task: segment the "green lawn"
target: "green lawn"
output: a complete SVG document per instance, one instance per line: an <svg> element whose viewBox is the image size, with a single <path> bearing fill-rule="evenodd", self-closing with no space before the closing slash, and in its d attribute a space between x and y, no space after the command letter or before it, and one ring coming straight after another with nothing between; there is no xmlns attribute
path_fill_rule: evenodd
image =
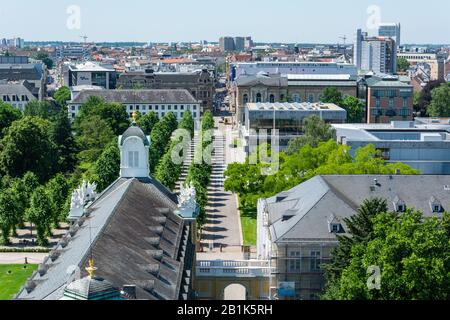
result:
<svg viewBox="0 0 450 320"><path fill-rule="evenodd" d="M14 296L25 283L28 278L30 277L34 270L36 270L38 266L36 265L0 265L0 300L11 300ZM10 271L12 273L7 273Z"/></svg>
<svg viewBox="0 0 450 320"><path fill-rule="evenodd" d="M257 241L257 213L252 210L249 210L241 207L240 209L241 217L241 222L243 235L244 245L247 246L255 246Z"/></svg>

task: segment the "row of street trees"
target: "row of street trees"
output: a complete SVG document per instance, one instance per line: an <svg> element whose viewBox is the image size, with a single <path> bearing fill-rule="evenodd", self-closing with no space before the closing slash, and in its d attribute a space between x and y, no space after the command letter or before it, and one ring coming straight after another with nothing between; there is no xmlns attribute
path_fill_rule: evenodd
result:
<svg viewBox="0 0 450 320"><path fill-rule="evenodd" d="M212 154L213 143L212 138L211 130L213 130L215 126L213 115L210 111L203 113L200 136L201 143L195 147L197 147L195 151L194 160L189 169L188 175L186 180L186 184L189 185L192 183L196 191L197 198L197 202L200 208L199 215L197 221L200 227L204 225L206 221L206 213L205 209L208 202L208 193L207 188L209 184L212 170L212 165L203 159L203 161L196 161L205 154Z"/></svg>

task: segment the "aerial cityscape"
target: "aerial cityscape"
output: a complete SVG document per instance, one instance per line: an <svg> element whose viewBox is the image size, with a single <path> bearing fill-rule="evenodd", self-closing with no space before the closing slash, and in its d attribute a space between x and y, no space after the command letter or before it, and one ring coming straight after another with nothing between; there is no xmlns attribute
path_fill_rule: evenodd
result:
<svg viewBox="0 0 450 320"><path fill-rule="evenodd" d="M432 0L420 21L414 1L354 1L353 7L332 2L309 4L298 1L230 1L220 13L207 0L173 1L171 5L138 0L128 6L98 1L17 1L0 4L0 300L166 300L182 302L178 315L212 316L217 310L188 307L191 301L256 301L251 309L227 309L230 315L269 315L273 310L257 303L284 301L339 300L450 300L450 47L449 2Z"/></svg>

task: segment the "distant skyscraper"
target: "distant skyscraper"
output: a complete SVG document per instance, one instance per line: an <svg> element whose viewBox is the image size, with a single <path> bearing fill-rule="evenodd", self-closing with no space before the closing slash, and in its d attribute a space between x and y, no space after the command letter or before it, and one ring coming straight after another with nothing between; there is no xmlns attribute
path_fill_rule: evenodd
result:
<svg viewBox="0 0 450 320"><path fill-rule="evenodd" d="M245 45L246 39L243 37L235 37L234 40L234 47L236 51L244 51L245 49Z"/></svg>
<svg viewBox="0 0 450 320"><path fill-rule="evenodd" d="M383 37L388 37L394 39L398 48L401 44L401 27L400 23L396 24L397 23L382 23L379 25L378 32L378 36Z"/></svg>
<svg viewBox="0 0 450 320"><path fill-rule="evenodd" d="M220 50L223 52L228 52L233 51L235 50L235 46L234 39L231 37L221 37L219 41L220 45Z"/></svg>
<svg viewBox="0 0 450 320"><path fill-rule="evenodd" d="M252 37L249 36L245 38L245 49L251 49L253 46L253 42Z"/></svg>
<svg viewBox="0 0 450 320"><path fill-rule="evenodd" d="M363 32L359 28L357 31L354 50L354 63L359 70L368 71L372 71L378 74L395 74L397 70L397 47L396 42L392 38L380 37L369 37L367 32Z"/></svg>

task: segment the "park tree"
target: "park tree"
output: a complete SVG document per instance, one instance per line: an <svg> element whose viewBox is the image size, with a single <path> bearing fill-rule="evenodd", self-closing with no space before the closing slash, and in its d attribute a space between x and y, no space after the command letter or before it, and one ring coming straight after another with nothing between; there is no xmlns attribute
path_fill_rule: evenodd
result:
<svg viewBox="0 0 450 320"><path fill-rule="evenodd" d="M56 91L53 96L53 97L62 109L63 108L67 107L67 103L70 99L71 101L71 92L68 86L63 86L57 90Z"/></svg>
<svg viewBox="0 0 450 320"><path fill-rule="evenodd" d="M102 153L95 165L95 180L97 184L98 191L102 191L105 189L119 177L120 171L120 152L116 142L111 142Z"/></svg>
<svg viewBox="0 0 450 320"><path fill-rule="evenodd" d="M52 123L50 132L51 138L56 147L57 158L58 164L58 171L63 172L68 172L73 170L76 164L76 158L77 148L74 136L73 136L71 123L68 118L66 110L62 110L55 118Z"/></svg>
<svg viewBox="0 0 450 320"><path fill-rule="evenodd" d="M79 131L85 121L90 121L91 116L97 116L105 121L109 125L115 136L121 135L130 125L129 116L122 104L118 103L108 103L103 99L98 97L92 96L81 106L74 122L74 127L77 132Z"/></svg>
<svg viewBox="0 0 450 320"><path fill-rule="evenodd" d="M314 115L309 117L304 120L303 129L303 135L299 137L293 139L289 142L288 147L288 154L293 154L299 151L303 146L308 145L312 147L317 147L320 142L324 142L330 140L336 140L336 133L334 129L328 124L317 116Z"/></svg>
<svg viewBox="0 0 450 320"><path fill-rule="evenodd" d="M13 179L11 183L11 187L16 197L15 203L17 208L18 216L18 228L24 228L25 224L24 226L26 212L30 205L30 199L32 194L36 188L40 186L38 177L32 172L28 172L21 178Z"/></svg>
<svg viewBox="0 0 450 320"><path fill-rule="evenodd" d="M156 113L154 112L149 112L144 115L140 116L137 121L137 125L143 130L146 135L150 135L153 128L158 121L158 117Z"/></svg>
<svg viewBox="0 0 450 320"><path fill-rule="evenodd" d="M406 58L402 57L399 57L397 61L397 70L401 72L405 72L409 69L410 65L410 64Z"/></svg>
<svg viewBox="0 0 450 320"><path fill-rule="evenodd" d="M95 163L102 153L105 146L109 144L115 137L114 133L107 122L96 114L87 118L79 125L76 140L78 147L81 151L78 154L78 159L85 164L91 164Z"/></svg>
<svg viewBox="0 0 450 320"><path fill-rule="evenodd" d="M389 212L379 214L372 218L373 230L370 241L363 243L355 243L351 245L350 255L350 263L345 267L332 290L327 292L326 298L342 300L448 300L450 296L450 277L449 268L450 254L448 248L450 238L448 226L449 214L445 212L442 217L425 217L422 212L415 211L408 209L405 213ZM368 271L370 266L377 266L380 271L380 285L379 290L373 290L367 285L368 279Z"/></svg>
<svg viewBox="0 0 450 320"><path fill-rule="evenodd" d="M32 223L35 227L37 232L37 245L44 246L48 245L47 235L48 237L52 222L52 207L50 198L48 194L45 189L45 187L41 186L36 189L33 193L30 200L30 207L27 211L27 220Z"/></svg>
<svg viewBox="0 0 450 320"><path fill-rule="evenodd" d="M150 136L151 140L150 153L150 165L152 172L156 170L160 160L167 151L169 145L171 141L171 137L173 132L177 129L177 121L175 115L169 111L163 118L161 118L158 122L153 128Z"/></svg>
<svg viewBox="0 0 450 320"><path fill-rule="evenodd" d="M33 59L41 61L46 65L48 69L52 69L54 65L54 64L53 60L49 57L48 53L40 51L32 55L32 57Z"/></svg>
<svg viewBox="0 0 450 320"><path fill-rule="evenodd" d="M321 97L321 102L326 103L331 103L335 104L339 106L341 105L343 100L343 96L341 92L335 87L329 87L325 89Z"/></svg>
<svg viewBox="0 0 450 320"><path fill-rule="evenodd" d="M202 117L202 129L203 131L210 130L214 129L215 125L215 124L212 112L208 110L208 111L205 112Z"/></svg>
<svg viewBox="0 0 450 320"><path fill-rule="evenodd" d="M53 120L54 117L59 113L60 109L59 107L47 101L31 101L25 106L24 115L25 116L30 116L39 117L43 119L49 120Z"/></svg>
<svg viewBox="0 0 450 320"><path fill-rule="evenodd" d="M12 231L14 232L16 227L18 223L18 212L16 204L16 196L11 188L6 188L0 191L0 229L1 233L0 244L4 245L9 244L9 237Z"/></svg>
<svg viewBox="0 0 450 320"><path fill-rule="evenodd" d="M194 133L195 127L194 120L191 111L188 110L183 113L183 116L179 124L179 128L182 129L189 131L191 135L191 139L192 138L194 137Z"/></svg>
<svg viewBox="0 0 450 320"><path fill-rule="evenodd" d="M327 286L323 299L333 299L333 297L339 284L338 283L344 269L350 265L351 261L351 254L352 246L359 244L366 244L373 239L373 218L380 214L384 213L388 211L387 202L385 199L377 198L372 198L364 201L362 205L358 209L357 214L343 220L346 227L346 235L336 235L339 242L338 246L332 250L332 259L331 263L324 265L325 274Z"/></svg>
<svg viewBox="0 0 450 320"><path fill-rule="evenodd" d="M170 190L174 189L179 177L181 173L181 164L175 163L172 159L172 155L173 147L170 147L168 151L164 155L158 165L156 169L155 177L159 181Z"/></svg>
<svg viewBox="0 0 450 320"><path fill-rule="evenodd" d="M432 117L450 117L450 84L441 84L440 86L432 90L431 94L432 98L431 102L427 110L428 115Z"/></svg>
<svg viewBox="0 0 450 320"><path fill-rule="evenodd" d="M345 109L347 112L347 122L350 123L360 123L364 122L365 112L365 104L358 99L358 98L351 96L347 96L342 102L342 103L341 107Z"/></svg>
<svg viewBox="0 0 450 320"><path fill-rule="evenodd" d="M51 223L54 228L59 228L59 222L63 220L66 214L68 208L66 206L67 200L69 196L70 191L70 187L65 176L61 174L57 174L54 178L49 181L45 186L45 191L48 196L50 202L51 210Z"/></svg>
<svg viewBox="0 0 450 320"><path fill-rule="evenodd" d="M16 121L4 132L4 136L0 141L0 171L13 177L20 177L29 171L33 172L39 177L40 181L44 181L50 177L54 173L57 166L55 149L55 145L51 140L49 132L51 125L49 121L36 117L25 117L20 120Z"/></svg>
<svg viewBox="0 0 450 320"><path fill-rule="evenodd" d="M432 99L432 91L436 88L437 88L443 83L445 83L441 80L436 80L432 81L429 81L426 85L421 92L419 99L417 103L417 107L416 111L420 112L422 116L426 116L427 114L427 109Z"/></svg>
<svg viewBox="0 0 450 320"><path fill-rule="evenodd" d="M8 104L4 103L0 101L0 140L3 135L2 132L11 125L14 121L19 120L22 116L22 115L21 111L15 108Z"/></svg>

